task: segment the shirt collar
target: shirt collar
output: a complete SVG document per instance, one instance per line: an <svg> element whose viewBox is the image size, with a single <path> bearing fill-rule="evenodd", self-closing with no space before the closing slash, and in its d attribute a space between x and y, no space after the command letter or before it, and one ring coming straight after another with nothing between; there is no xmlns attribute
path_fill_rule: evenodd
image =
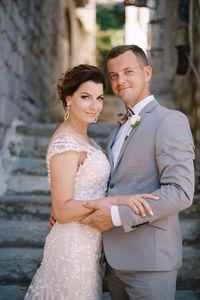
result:
<svg viewBox="0 0 200 300"><path fill-rule="evenodd" d="M139 114L142 109L149 103L154 100L155 100L154 96L152 95L149 96L145 98L139 102L134 106L132 107L132 111L133 110L135 114Z"/></svg>

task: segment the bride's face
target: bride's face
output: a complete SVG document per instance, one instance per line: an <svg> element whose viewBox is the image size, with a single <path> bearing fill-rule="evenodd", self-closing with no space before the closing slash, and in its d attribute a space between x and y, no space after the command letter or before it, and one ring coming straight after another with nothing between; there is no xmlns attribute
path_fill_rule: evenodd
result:
<svg viewBox="0 0 200 300"><path fill-rule="evenodd" d="M95 120L99 115L103 107L103 99L104 95L103 86L101 83L96 83L92 81L83 82L80 86L72 96L68 96L66 100L70 102L69 119L72 118L75 120L88 124L94 122Z"/></svg>

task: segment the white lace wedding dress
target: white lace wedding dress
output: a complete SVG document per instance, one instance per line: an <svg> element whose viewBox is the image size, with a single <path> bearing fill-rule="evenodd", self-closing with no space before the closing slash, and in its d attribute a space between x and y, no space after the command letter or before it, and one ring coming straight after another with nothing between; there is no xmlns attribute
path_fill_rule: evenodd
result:
<svg viewBox="0 0 200 300"><path fill-rule="evenodd" d="M24 300L98 300L102 299L102 291L101 272L99 263L102 247L102 237L100 232L93 228L87 225L82 225L74 221L74 222L62 224L56 223L48 235L46 240L42 262L33 279ZM54 138L49 147L47 153L47 166L49 171L50 160L52 156L56 154L71 150L80 152L85 151L87 156L83 163L79 168L77 172L74 190L74 199L79 200L91 200L103 197L105 194L110 168L107 158L98 145L93 141L93 146L81 143L74 137L65 134Z"/></svg>

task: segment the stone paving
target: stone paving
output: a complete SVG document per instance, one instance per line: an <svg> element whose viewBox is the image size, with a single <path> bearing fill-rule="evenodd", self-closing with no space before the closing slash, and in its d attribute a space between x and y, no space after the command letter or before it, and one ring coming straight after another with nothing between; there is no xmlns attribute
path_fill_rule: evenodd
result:
<svg viewBox="0 0 200 300"><path fill-rule="evenodd" d="M197 300L199 299L195 294L193 291L183 290L179 291L177 291L176 294L175 300ZM111 298L108 292L107 292L103 294L103 300L111 300ZM162 299L163 298L159 299L162 300Z"/></svg>

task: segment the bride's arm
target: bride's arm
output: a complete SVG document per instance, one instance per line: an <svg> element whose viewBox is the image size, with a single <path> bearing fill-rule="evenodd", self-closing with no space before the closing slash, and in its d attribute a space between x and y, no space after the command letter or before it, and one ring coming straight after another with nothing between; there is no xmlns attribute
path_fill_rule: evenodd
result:
<svg viewBox="0 0 200 300"><path fill-rule="evenodd" d="M74 188L77 171L80 163L80 159L81 153L73 151L68 151L63 153L54 155L51 159L50 166L50 174L51 190L52 208L55 219L60 223L65 223L75 221L77 221L91 213L94 210L86 208L82 205L82 201L73 200Z"/></svg>

